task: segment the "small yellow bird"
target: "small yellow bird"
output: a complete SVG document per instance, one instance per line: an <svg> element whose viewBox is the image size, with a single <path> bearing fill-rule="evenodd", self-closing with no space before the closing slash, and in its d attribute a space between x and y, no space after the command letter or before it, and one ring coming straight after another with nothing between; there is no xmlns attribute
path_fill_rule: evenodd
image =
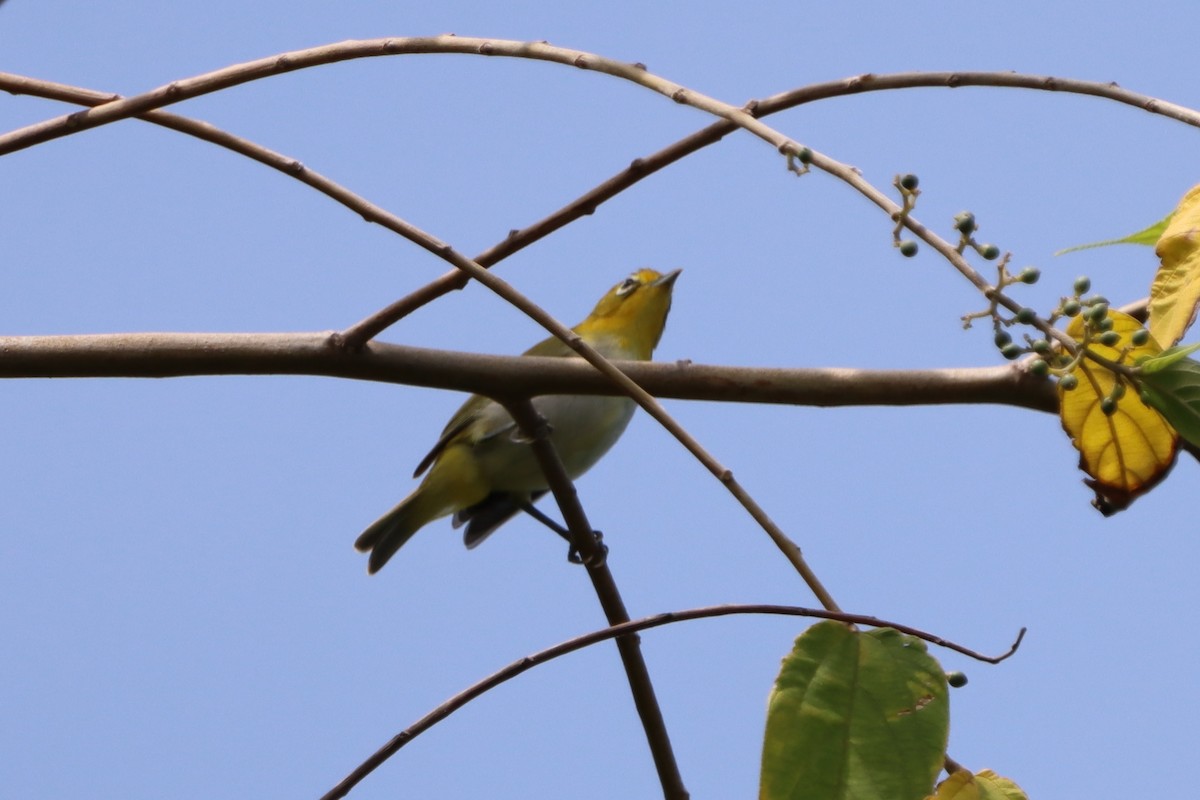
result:
<svg viewBox="0 0 1200 800"><path fill-rule="evenodd" d="M454 528L466 525L464 544L472 549L517 512L525 509L563 533L531 505L547 491L546 481L527 442L506 410L493 400L473 394L450 420L432 449L415 469L414 478L430 470L416 490L365 530L354 544L359 551L369 552L368 573L376 573L417 530L436 519L452 514ZM649 360L662 335L670 306L673 286L681 269L664 275L649 269L640 269L607 292L587 318L572 329L603 356L617 360ZM623 433L637 406L629 397L552 395L533 398L533 406L550 425L551 437L569 476L574 480L596 463ZM579 357L565 343L551 336L523 354L544 357Z"/></svg>

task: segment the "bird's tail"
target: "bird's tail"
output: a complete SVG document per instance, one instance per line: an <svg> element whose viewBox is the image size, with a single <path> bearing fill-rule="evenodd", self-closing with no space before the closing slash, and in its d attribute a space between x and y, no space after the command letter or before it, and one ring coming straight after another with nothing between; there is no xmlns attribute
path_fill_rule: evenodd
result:
<svg viewBox="0 0 1200 800"><path fill-rule="evenodd" d="M369 526L355 541L355 548L361 552L370 552L368 563L368 574L374 574L424 525L447 512L438 507L438 503L431 503L428 492L422 492L422 486Z"/></svg>
<svg viewBox="0 0 1200 800"><path fill-rule="evenodd" d="M488 493L485 483L480 476L475 458L466 447L450 447L441 453L417 489L366 529L355 542L355 547L362 552L370 551L368 573L374 574L422 527L431 522L484 499Z"/></svg>

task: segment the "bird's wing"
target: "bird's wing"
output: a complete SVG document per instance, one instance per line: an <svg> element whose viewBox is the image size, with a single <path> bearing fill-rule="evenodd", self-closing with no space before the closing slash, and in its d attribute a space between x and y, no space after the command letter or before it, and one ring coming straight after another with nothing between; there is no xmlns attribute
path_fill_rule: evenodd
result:
<svg viewBox="0 0 1200 800"><path fill-rule="evenodd" d="M464 403L447 424L441 435L430 451L419 463L413 474L414 478L419 477L431 466L450 443L460 436L467 435L475 443L515 429L515 423L501 406L488 398L474 394ZM554 337L549 337L530 348L522 355L548 357L568 357L576 354L568 345ZM481 424L473 425L478 420Z"/></svg>
<svg viewBox="0 0 1200 800"><path fill-rule="evenodd" d="M415 469L412 477L416 478L423 474L433 463L451 441L464 430L472 422L473 416L465 416L461 419L456 415L429 452L424 456Z"/></svg>
<svg viewBox="0 0 1200 800"><path fill-rule="evenodd" d="M472 444L515 430L515 423L503 408L493 400L479 395L472 395L448 422L441 435L430 451L420 462L414 472L413 478L418 477L428 469L448 446L457 440L466 439Z"/></svg>

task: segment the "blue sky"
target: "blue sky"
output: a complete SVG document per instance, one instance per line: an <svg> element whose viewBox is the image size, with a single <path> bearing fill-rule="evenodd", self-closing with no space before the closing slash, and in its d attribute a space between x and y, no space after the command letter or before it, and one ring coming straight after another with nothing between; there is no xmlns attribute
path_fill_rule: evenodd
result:
<svg viewBox="0 0 1200 800"><path fill-rule="evenodd" d="M8 499L0 508L0 784L19 797L318 796L397 731L466 685L526 654L604 623L587 579L545 530L519 519L470 554L447 523L431 525L374 578L350 545L361 529L411 489L410 472L462 399L447 392L304 377L6 381L0 394L0 476ZM995 668L934 652L972 681L952 694L951 754L966 766L1006 773L1036 797L1174 795L1193 785L1196 642L1176 620L1196 607L1193 460L1122 515L1105 520L1095 512L1055 417L1007 408L815 409L667 401L667 408L723 461L797 542L845 609L896 619L986 651L1002 651L1022 625L1031 629L1018 656ZM1190 3L1006 3L979 9L932 4L538 3L75 3L11 0L0 7L0 70L127 94L242 61L341 39L445 33L548 41L632 62L730 103L858 73L921 70L1013 70L1106 81L1199 108L1200 91L1180 54L1192 51L1197 11ZM445 271L444 263L287 178L204 143L131 120L0 158L3 334L139 331L306 331L342 328ZM844 185L816 173L796 180L768 145L734 134L506 261L498 273L570 325L633 267L684 268L658 358L720 364L905 368L998 364L986 330L962 332L958 317L983 305L968 284L928 250L906 261L891 246L889 220ZM277 77L174 107L295 157L471 255L555 209L627 165L709 122L703 114L614 79L548 64L450 56L371 59ZM1156 263L1149 248L1117 248L1053 258L1058 248L1132 232L1161 217L1195 182L1196 129L1095 98L975 88L913 90L833 99L774 116L769 123L886 186L898 171L921 175L920 220L948 234L954 212L971 208L987 238L1044 273L1021 297L1048 309L1081 272L1116 303L1144 297ZM523 675L428 732L363 783L353 797L654 797L658 786L613 647L598 646ZM577 485L590 517L612 547L611 566L633 616L724 602L814 603L779 553L711 477L643 414L616 448ZM695 798L754 795L766 694L801 622L740 617L659 628L642 639L686 782ZM384 335L389 342L515 354L544 334L478 285L418 312ZM60 104L3 95L1 131L63 114Z"/></svg>

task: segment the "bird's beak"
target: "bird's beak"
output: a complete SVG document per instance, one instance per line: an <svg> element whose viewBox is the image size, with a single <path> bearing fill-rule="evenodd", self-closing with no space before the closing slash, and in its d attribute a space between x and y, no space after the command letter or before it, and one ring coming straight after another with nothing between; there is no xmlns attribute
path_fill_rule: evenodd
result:
<svg viewBox="0 0 1200 800"><path fill-rule="evenodd" d="M660 286L671 287L683 270L679 268L662 276L651 285Z"/></svg>

